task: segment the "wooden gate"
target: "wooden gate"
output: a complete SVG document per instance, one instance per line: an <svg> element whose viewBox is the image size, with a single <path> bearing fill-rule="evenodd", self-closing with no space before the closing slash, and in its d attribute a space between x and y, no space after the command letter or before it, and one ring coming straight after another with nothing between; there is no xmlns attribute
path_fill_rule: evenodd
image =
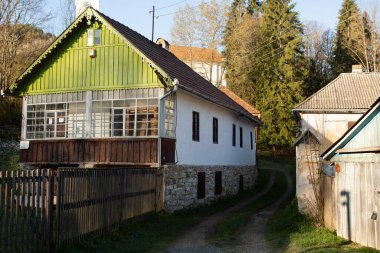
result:
<svg viewBox="0 0 380 253"><path fill-rule="evenodd" d="M162 186L162 173L156 168L150 168L84 169L62 168L58 170L58 192L57 221L58 222L57 241L58 245L68 242L72 242L80 240L90 235L100 234L109 231L125 222L127 219L141 215L150 212L156 211Z"/></svg>
<svg viewBox="0 0 380 253"><path fill-rule="evenodd" d="M32 171L0 171L0 252L41 252L48 251L52 243L52 217L54 178L50 170L37 169Z"/></svg>

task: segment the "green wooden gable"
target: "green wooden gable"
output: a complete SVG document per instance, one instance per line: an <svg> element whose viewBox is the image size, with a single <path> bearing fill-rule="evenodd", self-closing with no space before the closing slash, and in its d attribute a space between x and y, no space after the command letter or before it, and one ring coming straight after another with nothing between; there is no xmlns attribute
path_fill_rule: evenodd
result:
<svg viewBox="0 0 380 253"><path fill-rule="evenodd" d="M138 88L157 87L163 87L164 85L160 74L148 60L122 37L103 21L93 15L91 7L89 8L65 31L23 75L21 75L11 89L17 94L21 95L28 94L41 94L78 91L95 90L104 90ZM101 29L101 40L100 45L88 46L88 29ZM95 57L90 57L90 50L95 50Z"/></svg>

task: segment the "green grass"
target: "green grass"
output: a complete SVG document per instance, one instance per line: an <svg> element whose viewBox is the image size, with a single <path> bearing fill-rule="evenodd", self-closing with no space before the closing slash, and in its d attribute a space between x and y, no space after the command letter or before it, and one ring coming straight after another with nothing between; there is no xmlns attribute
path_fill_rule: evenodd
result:
<svg viewBox="0 0 380 253"><path fill-rule="evenodd" d="M210 205L201 206L195 209L176 212L172 214L162 213L151 214L130 222L115 231L102 236L98 236L73 245L69 245L65 246L56 252L65 252L82 253L89 252L93 253L134 252L161 252L171 245L180 233L186 229L198 223L201 219L219 211L234 205L251 196L254 190L241 193L236 196L227 198Z"/></svg>
<svg viewBox="0 0 380 253"><path fill-rule="evenodd" d="M212 236L208 239L210 243L216 246L221 247L235 245L241 243L238 233L239 228L243 226L246 222L249 217L254 213L262 209L272 203L283 195L286 189L286 180L281 172L275 172L275 181L272 187L268 192L268 193L257 199L240 210L225 218L218 224ZM266 170L259 170L259 184L257 185L257 189L261 189L265 187L269 177L270 171Z"/></svg>
<svg viewBox="0 0 380 253"><path fill-rule="evenodd" d="M324 228L315 226L309 218L299 213L296 200L293 200L290 204L276 212L274 216L269 221L266 237L274 249L280 250L283 252L314 252L312 253L321 252L368 252L366 253L375 252L380 252L378 251L364 247L360 247L356 244L350 243L341 238L336 236L335 233Z"/></svg>

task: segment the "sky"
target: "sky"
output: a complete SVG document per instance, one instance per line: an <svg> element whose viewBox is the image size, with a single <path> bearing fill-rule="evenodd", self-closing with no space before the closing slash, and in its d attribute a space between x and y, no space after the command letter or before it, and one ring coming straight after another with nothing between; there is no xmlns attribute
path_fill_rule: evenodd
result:
<svg viewBox="0 0 380 253"><path fill-rule="evenodd" d="M152 16L149 12L154 4L157 8L155 23L155 39L159 37L166 38L170 43L170 30L172 26L174 14L173 13L186 4L196 7L202 0L112 0L100 0L100 11L122 23L137 31L146 37L151 39L152 21ZM343 0L293 0L296 5L295 9L299 11L301 21L317 21L327 28L335 29L339 10ZM46 29L50 32L57 34L62 30L61 22L58 14L60 7L60 0L47 0L46 10L51 11L55 16ZM374 3L380 0L356 0L360 8L366 9Z"/></svg>

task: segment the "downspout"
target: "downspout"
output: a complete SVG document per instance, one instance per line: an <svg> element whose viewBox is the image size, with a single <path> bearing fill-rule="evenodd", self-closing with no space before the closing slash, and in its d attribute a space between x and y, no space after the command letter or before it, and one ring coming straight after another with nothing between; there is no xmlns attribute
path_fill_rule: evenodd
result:
<svg viewBox="0 0 380 253"><path fill-rule="evenodd" d="M160 167L162 166L161 157L161 143L162 137L161 129L162 121L160 121L164 119L163 111L162 110L163 100L169 96L174 93L178 90L178 79L175 78L173 82L174 85L172 89L171 89L159 99L159 116L158 135L158 167Z"/></svg>

